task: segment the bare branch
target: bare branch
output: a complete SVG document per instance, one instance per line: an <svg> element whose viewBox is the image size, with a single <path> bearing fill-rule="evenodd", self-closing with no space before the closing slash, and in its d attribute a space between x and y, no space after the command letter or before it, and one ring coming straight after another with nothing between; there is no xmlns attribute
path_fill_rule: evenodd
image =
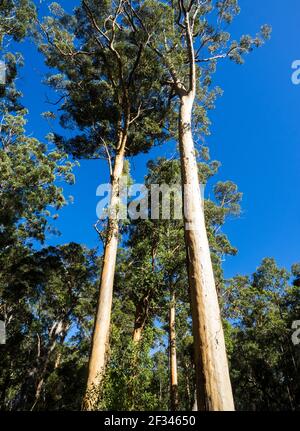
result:
<svg viewBox="0 0 300 431"><path fill-rule="evenodd" d="M111 156L106 142L101 136L102 143L103 141L104 146L107 156L107 160L108 160L110 176L112 176L113 171L112 167L112 163Z"/></svg>
<svg viewBox="0 0 300 431"><path fill-rule="evenodd" d="M224 58L228 57L231 53L237 49L239 49L245 51L246 51L246 49L239 46L235 46L235 47L230 48L227 52L222 54L218 54L214 56L206 58L200 59L196 59L196 62L208 62Z"/></svg>
<svg viewBox="0 0 300 431"><path fill-rule="evenodd" d="M81 50L77 51L65 52L59 47L55 41L51 39L50 35L45 26L37 20L36 21L37 23L43 32L49 44L50 45L59 52L62 56L66 57L70 57L73 58L80 55L84 55L91 56L95 54L93 52L83 51Z"/></svg>
<svg viewBox="0 0 300 431"><path fill-rule="evenodd" d="M188 55L190 68L189 77L189 92L195 93L196 91L196 61L194 48L193 33L193 29L191 26L190 17L188 12L185 19L186 23L186 35L188 51Z"/></svg>

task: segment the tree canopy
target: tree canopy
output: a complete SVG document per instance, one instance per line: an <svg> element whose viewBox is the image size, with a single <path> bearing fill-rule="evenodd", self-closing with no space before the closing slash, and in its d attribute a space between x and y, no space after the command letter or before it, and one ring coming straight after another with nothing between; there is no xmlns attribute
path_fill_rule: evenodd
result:
<svg viewBox="0 0 300 431"><path fill-rule="evenodd" d="M270 39L271 27L263 24L256 34L234 38L227 28L241 11L237 0L188 0L169 1L147 0L81 0L69 13L58 3L52 3L46 16L40 13L38 2L27 0L2 0L0 6L0 52L5 68L5 79L0 85L0 319L6 340L0 339L0 411L104 410L109 411L154 411L236 410L245 411L300 410L300 264L297 257L287 265L271 256L264 257L250 273L235 273L228 278L223 263L229 264L238 252L229 222L233 228L242 214L245 218L243 193L234 181L220 176L221 162L212 159L204 136L212 132L209 113L222 90L213 81L215 69L226 59L242 64L247 55ZM66 242L60 240L55 219L66 216L61 210L72 201L66 197L66 187L75 184L75 167L80 159L91 161L106 160L111 188L106 220L96 223L100 246L92 247L79 242L75 228L73 240ZM34 43L34 50L44 59L43 80L55 100L53 110L41 115L54 121L46 137L36 136L30 132L32 117L19 85L23 65L30 60L18 53L22 41ZM122 208L122 180L126 179L129 187L134 184L140 153L147 162L143 190L138 197L129 196L125 209L129 215L134 211L139 215L124 222L118 219ZM176 149L173 155L169 150L170 142Z"/></svg>

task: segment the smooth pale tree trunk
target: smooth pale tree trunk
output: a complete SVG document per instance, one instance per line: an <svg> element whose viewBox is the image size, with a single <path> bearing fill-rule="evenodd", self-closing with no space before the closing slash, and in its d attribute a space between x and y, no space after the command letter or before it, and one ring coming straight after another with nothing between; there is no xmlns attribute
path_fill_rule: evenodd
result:
<svg viewBox="0 0 300 431"><path fill-rule="evenodd" d="M178 402L179 404L178 395L178 382L177 363L176 340L175 318L176 312L176 302L175 293L171 292L170 304L169 317L169 339L170 361L170 387L171 395L171 411L175 411L178 410Z"/></svg>
<svg viewBox="0 0 300 431"><path fill-rule="evenodd" d="M133 332L133 336L132 338L134 343L137 344L141 341L142 338L143 326L137 326L139 327L135 327Z"/></svg>
<svg viewBox="0 0 300 431"><path fill-rule="evenodd" d="M134 328L132 338L134 343L137 344L141 341L143 329L144 329L145 321L143 313L143 310L140 310L140 304L137 305L135 317Z"/></svg>
<svg viewBox="0 0 300 431"><path fill-rule="evenodd" d="M198 176L198 171L191 124L192 116L192 109L196 92L191 91L185 95L180 96L179 140L181 160L182 182L185 191L184 198L185 241L186 245L193 328L196 375L197 399L198 409L213 411L234 410L234 405L222 324L211 259L206 229Z"/></svg>
<svg viewBox="0 0 300 431"><path fill-rule="evenodd" d="M194 400L192 407L192 411L198 411L197 398L197 391L195 391Z"/></svg>
<svg viewBox="0 0 300 431"><path fill-rule="evenodd" d="M144 328L145 328L147 318L148 314L148 297L146 297L141 299L138 303L136 307L134 326L134 328L132 338L134 343L138 344L141 340Z"/></svg>
<svg viewBox="0 0 300 431"><path fill-rule="evenodd" d="M110 207L113 215L109 217L108 230L104 252L99 294L91 348L89 361L87 387L82 406L82 410L96 410L103 377L105 372L106 358L109 342L109 337L113 291L113 287L116 261L118 244L119 226L117 216L120 201L119 190L121 177L123 172L125 153L126 138L123 138L120 149L117 153L115 158L111 182L112 187Z"/></svg>

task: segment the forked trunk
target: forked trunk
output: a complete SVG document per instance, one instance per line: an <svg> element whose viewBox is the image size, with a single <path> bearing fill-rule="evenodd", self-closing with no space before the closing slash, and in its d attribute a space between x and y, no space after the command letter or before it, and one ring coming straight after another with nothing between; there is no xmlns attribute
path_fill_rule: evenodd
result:
<svg viewBox="0 0 300 431"><path fill-rule="evenodd" d="M97 404L105 370L107 347L108 349L111 314L115 268L118 244L119 226L117 216L120 200L119 192L120 180L123 172L126 142L124 138L122 145L115 158L111 182L112 188L110 207L112 211L113 215L109 217L106 243L104 249L103 262L97 308L90 355L88 371L88 378L86 391L82 406L82 410L93 410L97 409Z"/></svg>
<svg viewBox="0 0 300 431"><path fill-rule="evenodd" d="M196 372L197 402L199 410L210 410L215 411L234 410L234 405L229 373L223 330L210 253L206 229L198 176L198 171L191 126L192 110L194 99L194 92L181 96L179 127L179 139L181 160L182 182L184 189L184 205L185 241L186 245L193 328L195 359Z"/></svg>
<svg viewBox="0 0 300 431"><path fill-rule="evenodd" d="M169 339L170 361L170 375L171 407L171 411L175 411L178 410L178 384L177 365L176 342L175 316L176 310L175 293L172 291L170 300L169 321Z"/></svg>

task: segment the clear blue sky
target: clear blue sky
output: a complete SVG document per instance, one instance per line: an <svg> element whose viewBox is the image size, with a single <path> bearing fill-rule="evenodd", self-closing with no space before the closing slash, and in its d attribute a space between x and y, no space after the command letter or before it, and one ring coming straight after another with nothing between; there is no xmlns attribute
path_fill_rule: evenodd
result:
<svg viewBox="0 0 300 431"><path fill-rule="evenodd" d="M255 34L261 24L268 23L273 27L272 38L264 47L247 56L245 64L241 67L226 60L218 66L213 82L224 90L224 95L218 99L216 108L210 115L212 122L212 134L207 139L212 157L223 162L217 180L231 180L237 183L243 194L243 213L240 218L227 223L225 230L231 241L240 251L235 258L228 258L224 264L225 275L229 277L238 273L252 273L265 256L274 256L280 265L289 267L293 263L300 260L299 250L300 230L300 201L299 196L300 174L300 127L299 123L300 105L300 87L291 83L291 63L300 58L299 30L300 18L300 0L240 0L241 12L230 29L235 38L246 33ZM108 181L107 167L103 161L81 161L81 167L76 170L76 186L66 188L66 193L74 196L75 202L60 212L60 217L56 224L62 236L49 238L52 244L76 241L92 247L99 244L93 224L96 220L95 210L97 202L96 189L99 184ZM32 44L25 41L18 49L24 53L26 63L18 83L24 94L24 103L30 112L27 131L41 139L49 132L49 125L39 116L43 112L52 109L45 101L49 90L41 83L45 70L42 59ZM132 160L132 175L137 182L142 181L147 161L158 156L170 155L171 147L161 147L146 155L139 156ZM77 4L76 0L60 2L69 10ZM46 11L42 1L41 14Z"/></svg>

